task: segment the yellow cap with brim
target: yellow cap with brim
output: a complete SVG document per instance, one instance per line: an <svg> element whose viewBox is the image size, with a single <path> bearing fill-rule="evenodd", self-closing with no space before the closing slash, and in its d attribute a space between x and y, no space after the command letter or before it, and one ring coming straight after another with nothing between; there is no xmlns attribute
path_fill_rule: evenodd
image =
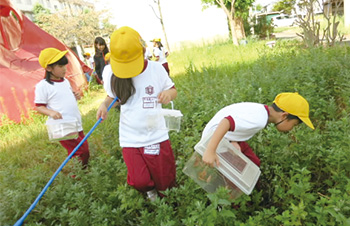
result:
<svg viewBox="0 0 350 226"><path fill-rule="evenodd" d="M123 78L130 78L134 77L138 75L142 72L144 65L143 47L141 41L142 39L139 33L133 29L129 27L125 26L113 32L111 36L110 45L111 54L110 61L111 67L113 72L116 77Z"/></svg>
<svg viewBox="0 0 350 226"><path fill-rule="evenodd" d="M48 65L52 64L60 60L68 51L69 50L61 51L55 48L46 48L40 52L39 59L39 63L42 67L46 69Z"/></svg>
<svg viewBox="0 0 350 226"><path fill-rule="evenodd" d="M282 110L286 112L296 116L302 121L309 127L313 129L314 129L314 127L310 119L309 118L309 105L306 99L305 99L300 95L296 92L295 93L287 92L286 93L282 93L278 94L273 102Z"/></svg>
<svg viewBox="0 0 350 226"><path fill-rule="evenodd" d="M156 38L152 40L150 41L152 42L161 42L161 39L160 38Z"/></svg>

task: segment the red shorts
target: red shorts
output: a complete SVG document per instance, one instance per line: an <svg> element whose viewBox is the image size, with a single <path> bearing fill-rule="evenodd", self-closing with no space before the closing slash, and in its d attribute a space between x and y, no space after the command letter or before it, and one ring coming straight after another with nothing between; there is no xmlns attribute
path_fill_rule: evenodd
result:
<svg viewBox="0 0 350 226"><path fill-rule="evenodd" d="M240 144L241 152L246 156L259 167L260 167L260 160L256 155L248 144L249 143L243 142L238 142L239 146Z"/></svg>
<svg viewBox="0 0 350 226"><path fill-rule="evenodd" d="M87 140L86 140L75 153L72 157L78 157L81 162L82 162L83 166L87 165L89 158L89 148ZM83 131L80 131L79 134L78 138L69 140L65 140L61 141L60 142L63 147L67 149L68 153L69 156L71 152L72 152L79 143L83 140L85 136Z"/></svg>
<svg viewBox="0 0 350 226"><path fill-rule="evenodd" d="M170 72L169 67L167 62L162 64L166 71L167 71L168 75L170 75Z"/></svg>
<svg viewBox="0 0 350 226"><path fill-rule="evenodd" d="M127 167L127 183L132 186L139 191L144 192L149 191L155 188L155 189L159 191L163 191L174 186L176 181L176 169L175 160L171 146L170 142L171 141L167 140L160 143L160 150L159 155L152 155L144 153L144 147L138 148L131 148L129 147L123 148L123 157Z"/></svg>

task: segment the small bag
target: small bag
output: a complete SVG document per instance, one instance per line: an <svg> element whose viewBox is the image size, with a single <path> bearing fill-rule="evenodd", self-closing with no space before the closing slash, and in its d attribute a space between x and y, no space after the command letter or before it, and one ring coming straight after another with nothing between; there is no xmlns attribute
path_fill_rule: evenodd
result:
<svg viewBox="0 0 350 226"><path fill-rule="evenodd" d="M76 139L77 138L79 133L78 129L79 129L78 125L78 121L75 119L57 119L59 120L48 119L46 123L49 139L51 141L58 141L63 140Z"/></svg>

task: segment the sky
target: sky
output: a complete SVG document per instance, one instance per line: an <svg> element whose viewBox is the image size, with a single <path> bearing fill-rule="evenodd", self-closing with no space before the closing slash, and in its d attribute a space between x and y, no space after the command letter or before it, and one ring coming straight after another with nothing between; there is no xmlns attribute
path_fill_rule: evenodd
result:
<svg viewBox="0 0 350 226"><path fill-rule="evenodd" d="M161 7L166 34L170 45L178 43L182 41L194 41L202 39L206 39L220 35L227 36L228 34L228 28L226 16L223 10L214 6L204 10L202 10L201 0L161 0ZM150 5L153 5L158 16L158 7L153 2L153 0L100 0L96 7L97 10L103 9L109 9L113 16L110 21L118 27L127 26L131 27L140 33L144 40L148 41L154 38L160 38L164 40L163 31L159 20L154 13Z"/></svg>

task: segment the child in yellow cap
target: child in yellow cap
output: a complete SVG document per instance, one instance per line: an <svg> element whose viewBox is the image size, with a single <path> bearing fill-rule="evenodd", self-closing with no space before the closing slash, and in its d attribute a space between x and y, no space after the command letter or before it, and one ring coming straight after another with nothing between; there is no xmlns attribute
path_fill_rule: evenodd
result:
<svg viewBox="0 0 350 226"><path fill-rule="evenodd" d="M68 51L61 51L55 48L46 48L40 52L39 59L39 63L45 70L45 78L38 83L35 88L35 101L36 110L40 113L48 116L49 119L53 119L55 120L62 119L77 120L79 131L79 135L77 139L63 140L60 141L61 145L67 149L69 155L84 137L80 112L76 100L80 98L80 95L73 93L72 88L68 80L65 79L66 69L68 62L66 55ZM78 157L82 161L83 167L87 165L89 157L89 150L88 143L86 140L79 149L75 153L72 157Z"/></svg>
<svg viewBox="0 0 350 226"><path fill-rule="evenodd" d="M219 165L219 159L216 153L217 147L220 141L224 138L231 142L232 144L258 166L260 166L260 160L246 142L248 140L261 130L265 128L268 123L273 123L280 132L287 132L293 129L297 125L302 122L314 130L314 127L309 118L309 104L302 96L297 93L287 93L289 92L277 95L272 105L268 106L263 104L246 102L233 104L225 107L215 114L215 115L208 123L203 131L202 136L203 137L213 133L206 150L203 155L203 162L211 166Z"/></svg>
<svg viewBox="0 0 350 226"><path fill-rule="evenodd" d="M97 118L107 119L107 108L116 96L120 99L119 143L123 150L123 157L126 164L128 172L127 179L128 184L132 186L140 192L146 192L149 198L153 201L158 195L158 191L163 191L174 186L175 184L176 171L175 160L169 139L168 131L160 129L157 125L165 125L164 117L160 116L161 104L167 104L175 98L177 94L174 84L164 69L161 64L144 59L145 48L142 44L142 38L138 32L129 27L123 27L113 32L111 36L110 48L111 52L110 62L112 71L110 73L106 81L111 81L110 85L104 87L108 96L100 106L97 112Z"/></svg>
<svg viewBox="0 0 350 226"><path fill-rule="evenodd" d="M153 55L156 61L163 65L169 76L170 72L170 71L168 63L166 58L169 56L169 52L164 48L161 42L161 39L159 38L152 40L153 44Z"/></svg>

